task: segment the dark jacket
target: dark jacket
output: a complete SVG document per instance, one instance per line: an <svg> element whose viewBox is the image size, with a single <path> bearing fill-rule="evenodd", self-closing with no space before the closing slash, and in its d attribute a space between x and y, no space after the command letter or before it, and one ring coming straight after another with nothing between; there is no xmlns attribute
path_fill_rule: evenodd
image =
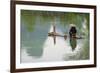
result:
<svg viewBox="0 0 100 73"><path fill-rule="evenodd" d="M76 28L77 27L72 26L70 29L69 33L70 37L75 36L76 36L77 31Z"/></svg>

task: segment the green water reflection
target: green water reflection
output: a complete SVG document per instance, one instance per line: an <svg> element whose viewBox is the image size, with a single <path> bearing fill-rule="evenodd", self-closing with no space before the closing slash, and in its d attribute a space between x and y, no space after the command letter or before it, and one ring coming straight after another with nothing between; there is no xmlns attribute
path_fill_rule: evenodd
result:
<svg viewBox="0 0 100 73"><path fill-rule="evenodd" d="M75 24L77 28L77 35L85 36L86 39L84 40L71 40L71 44L71 47L69 44L69 48L70 47L75 49L75 45L76 47L81 41L82 45L82 51L77 54L79 55L71 56L71 57L67 59L66 56L67 56L66 54L63 58L62 56L62 60L74 60L78 59L76 60L85 59L89 59L89 14L87 13L82 13L66 12L59 12L47 11L43 11L21 10L21 49L25 49L28 55L29 56L37 58L41 58L43 55L44 50L43 47L44 49L44 44L48 36L48 33L50 29L50 27L53 23L54 22L56 23L56 27L61 30L62 30L62 33L67 34L68 34L70 28L70 24ZM70 43L67 42L68 41L70 40L66 40L66 41L66 43L70 44ZM52 53L51 51L51 54L52 55L55 55L53 54Z"/></svg>

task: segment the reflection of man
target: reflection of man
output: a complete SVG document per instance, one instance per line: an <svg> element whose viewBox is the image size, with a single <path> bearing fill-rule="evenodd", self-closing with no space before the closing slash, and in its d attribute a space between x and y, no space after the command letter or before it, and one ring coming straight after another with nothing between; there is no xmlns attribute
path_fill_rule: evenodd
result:
<svg viewBox="0 0 100 73"><path fill-rule="evenodd" d="M75 38L76 36L77 31L75 25L73 24L71 24L71 27L69 31L70 38L73 38L71 37Z"/></svg>

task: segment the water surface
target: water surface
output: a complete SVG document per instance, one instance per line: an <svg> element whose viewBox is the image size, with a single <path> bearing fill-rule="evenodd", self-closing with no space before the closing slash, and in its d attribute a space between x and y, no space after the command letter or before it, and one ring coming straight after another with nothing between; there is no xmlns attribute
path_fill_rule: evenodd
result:
<svg viewBox="0 0 100 73"><path fill-rule="evenodd" d="M25 10L21 10L21 50L21 63L39 62L60 61L78 60L85 60L89 59L89 14L87 13L81 13L65 12L61 12L43 11L39 11ZM69 32L70 26L70 24L74 24L76 27L78 32L77 33L78 36L82 36L85 38L83 39L77 39L70 42ZM63 37L56 37L56 43L54 46L54 42L53 37L48 36L48 32L52 32L53 30L53 24L55 24L56 28L56 32L57 32L62 35L67 34L68 38L65 41ZM72 48L71 44L76 44L75 50L73 51L72 52Z"/></svg>

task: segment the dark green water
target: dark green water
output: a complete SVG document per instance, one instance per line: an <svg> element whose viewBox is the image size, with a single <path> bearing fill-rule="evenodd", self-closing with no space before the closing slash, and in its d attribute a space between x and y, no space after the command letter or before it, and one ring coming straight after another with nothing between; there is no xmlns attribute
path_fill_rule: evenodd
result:
<svg viewBox="0 0 100 73"><path fill-rule="evenodd" d="M59 12L41 11L23 10L21 10L21 43L21 62L37 62L54 61L60 61L77 60L85 60L89 59L89 14L87 13L83 13L65 12ZM77 33L78 36L82 36L85 38L83 39L77 39L70 42L70 38L68 37L65 41L63 37L57 37L56 40L56 45L54 45L53 40L53 38L48 36L48 32L52 31L52 24L55 24L56 26L56 32L57 32L63 35L66 34L69 36L69 34L70 24L74 24L76 27L78 32ZM72 52L72 48L75 43L76 45L74 52L73 50Z"/></svg>

